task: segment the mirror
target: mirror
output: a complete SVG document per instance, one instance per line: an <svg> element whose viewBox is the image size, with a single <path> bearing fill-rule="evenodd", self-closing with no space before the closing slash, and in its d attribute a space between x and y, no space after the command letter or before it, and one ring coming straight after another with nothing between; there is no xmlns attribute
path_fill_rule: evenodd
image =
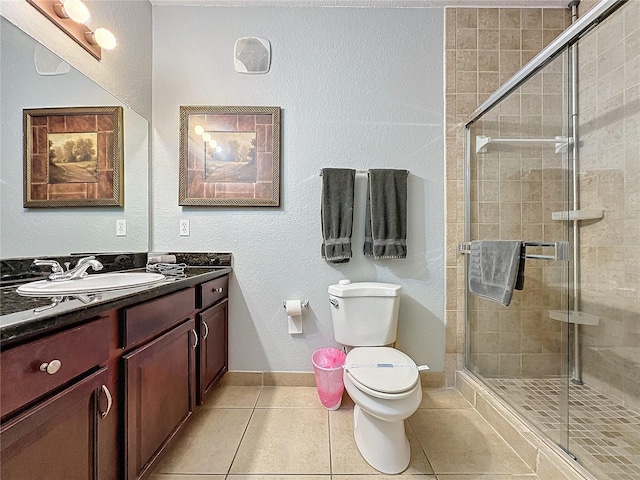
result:
<svg viewBox="0 0 640 480"><path fill-rule="evenodd" d="M0 258L5 258L68 255L72 253L148 252L149 225L148 177L149 169L149 126L146 120L104 89L75 69L71 68L4 17L0 17L1 52L0 61L2 84L0 116L1 120L0 145ZM123 106L124 174L124 207L23 208L23 109L73 107L108 106ZM116 228L123 229L121 220L125 220L126 236L116 236Z"/></svg>

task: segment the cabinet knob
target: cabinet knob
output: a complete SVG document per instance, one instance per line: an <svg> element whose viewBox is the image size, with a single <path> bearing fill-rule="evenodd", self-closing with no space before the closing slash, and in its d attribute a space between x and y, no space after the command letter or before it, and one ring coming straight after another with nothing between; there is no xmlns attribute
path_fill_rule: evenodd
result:
<svg viewBox="0 0 640 480"><path fill-rule="evenodd" d="M61 362L56 359L52 360L53 361L42 363L39 368L41 372L45 372L51 375L55 374L56 373L60 370L61 366Z"/></svg>
<svg viewBox="0 0 640 480"><path fill-rule="evenodd" d="M212 289L212 293L223 293L224 289L223 287L217 287L219 288L214 288Z"/></svg>

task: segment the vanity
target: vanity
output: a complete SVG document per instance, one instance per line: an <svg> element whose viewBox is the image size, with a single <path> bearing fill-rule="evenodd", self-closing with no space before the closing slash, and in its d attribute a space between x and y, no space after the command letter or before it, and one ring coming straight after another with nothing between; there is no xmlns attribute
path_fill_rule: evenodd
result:
<svg viewBox="0 0 640 480"><path fill-rule="evenodd" d="M60 303L52 308L33 314L33 309L2 314L0 329L1 424L0 429L1 467L0 478L27 480L139 479L148 477L167 446L228 369L228 291L230 267L188 267L183 278L168 278L155 284L109 292L87 303L77 299ZM3 301L12 293L3 291Z"/></svg>

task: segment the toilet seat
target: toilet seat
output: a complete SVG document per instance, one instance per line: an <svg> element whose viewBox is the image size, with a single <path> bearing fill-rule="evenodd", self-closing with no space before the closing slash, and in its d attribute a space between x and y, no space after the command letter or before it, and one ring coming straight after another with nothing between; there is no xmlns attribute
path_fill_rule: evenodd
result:
<svg viewBox="0 0 640 480"><path fill-rule="evenodd" d="M415 362L407 355L400 351L390 347L357 347L349 352L345 361L345 373L356 387L366 393L375 397L385 399L400 399L412 394L415 386L419 381L419 374Z"/></svg>

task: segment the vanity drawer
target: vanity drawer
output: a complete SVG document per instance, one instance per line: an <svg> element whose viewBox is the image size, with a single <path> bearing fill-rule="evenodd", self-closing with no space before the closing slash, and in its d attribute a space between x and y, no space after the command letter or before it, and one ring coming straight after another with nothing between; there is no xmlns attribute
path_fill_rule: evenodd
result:
<svg viewBox="0 0 640 480"><path fill-rule="evenodd" d="M127 308L123 309L123 330L122 347L125 348L155 335L180 322L194 313L195 307L195 288L189 288L172 294Z"/></svg>
<svg viewBox="0 0 640 480"><path fill-rule="evenodd" d="M0 413L1 417L42 396L72 379L107 361L109 354L109 320L105 317L33 342L3 351L0 356L0 375L2 379L2 388L0 394Z"/></svg>
<svg viewBox="0 0 640 480"><path fill-rule="evenodd" d="M228 296L228 282L229 276L225 274L225 276L217 278L208 282L204 283L199 286L199 297L198 308L203 309L208 307Z"/></svg>

